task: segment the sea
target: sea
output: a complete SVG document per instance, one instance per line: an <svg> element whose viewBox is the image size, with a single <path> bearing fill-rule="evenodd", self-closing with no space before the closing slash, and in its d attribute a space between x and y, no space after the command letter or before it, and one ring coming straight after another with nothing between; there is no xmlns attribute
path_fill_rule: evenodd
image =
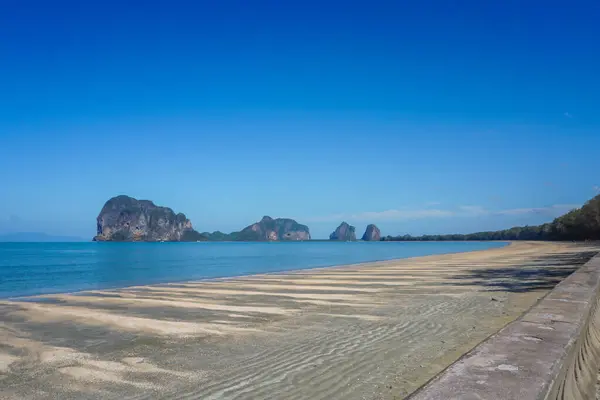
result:
<svg viewBox="0 0 600 400"><path fill-rule="evenodd" d="M12 298L44 294L115 288L138 285L196 280L295 270L450 253L473 251L506 246L505 242L348 242L312 241L307 242L222 242L170 243L126 243L104 242L60 243L0 243L0 298Z"/></svg>

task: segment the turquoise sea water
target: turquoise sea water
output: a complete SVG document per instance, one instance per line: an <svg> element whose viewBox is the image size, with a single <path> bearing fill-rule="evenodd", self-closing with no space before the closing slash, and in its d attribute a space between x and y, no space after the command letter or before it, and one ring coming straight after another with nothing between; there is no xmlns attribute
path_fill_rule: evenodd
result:
<svg viewBox="0 0 600 400"><path fill-rule="evenodd" d="M133 285L234 276L328 266L438 254L478 250L504 246L506 243L494 242L329 242L214 243L90 243L0 243L0 298L104 288L112 288Z"/></svg>

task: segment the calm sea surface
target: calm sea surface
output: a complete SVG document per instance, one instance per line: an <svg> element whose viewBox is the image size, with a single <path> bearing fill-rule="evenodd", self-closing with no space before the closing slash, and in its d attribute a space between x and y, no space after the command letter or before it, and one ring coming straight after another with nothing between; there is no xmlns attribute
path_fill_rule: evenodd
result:
<svg viewBox="0 0 600 400"><path fill-rule="evenodd" d="M133 285L233 276L319 267L447 253L471 251L504 246L506 243L492 242L286 242L260 243L96 243L0 243L0 298L104 288L112 288Z"/></svg>

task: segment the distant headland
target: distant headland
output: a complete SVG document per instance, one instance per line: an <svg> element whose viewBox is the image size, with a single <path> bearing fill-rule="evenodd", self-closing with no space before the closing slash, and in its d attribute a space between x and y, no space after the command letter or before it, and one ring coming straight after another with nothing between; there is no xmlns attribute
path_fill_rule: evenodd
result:
<svg viewBox="0 0 600 400"><path fill-rule="evenodd" d="M503 240L534 240L557 241L595 241L600 240L600 194L585 203L581 208L572 210L548 223L532 226L513 227L509 229L497 231L478 232L469 234L456 234L415 236L407 235L393 237L389 236L381 239L387 241L480 241Z"/></svg>

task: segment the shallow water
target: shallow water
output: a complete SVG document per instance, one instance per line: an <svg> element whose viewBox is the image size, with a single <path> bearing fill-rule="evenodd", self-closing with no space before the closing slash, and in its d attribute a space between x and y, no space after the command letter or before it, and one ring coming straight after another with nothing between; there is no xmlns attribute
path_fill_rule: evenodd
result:
<svg viewBox="0 0 600 400"><path fill-rule="evenodd" d="M505 246L503 242L281 242L259 243L232 242L172 243L91 243L0 243L0 298L95 289L122 287L132 285L234 276L301 269L448 253L479 250Z"/></svg>

